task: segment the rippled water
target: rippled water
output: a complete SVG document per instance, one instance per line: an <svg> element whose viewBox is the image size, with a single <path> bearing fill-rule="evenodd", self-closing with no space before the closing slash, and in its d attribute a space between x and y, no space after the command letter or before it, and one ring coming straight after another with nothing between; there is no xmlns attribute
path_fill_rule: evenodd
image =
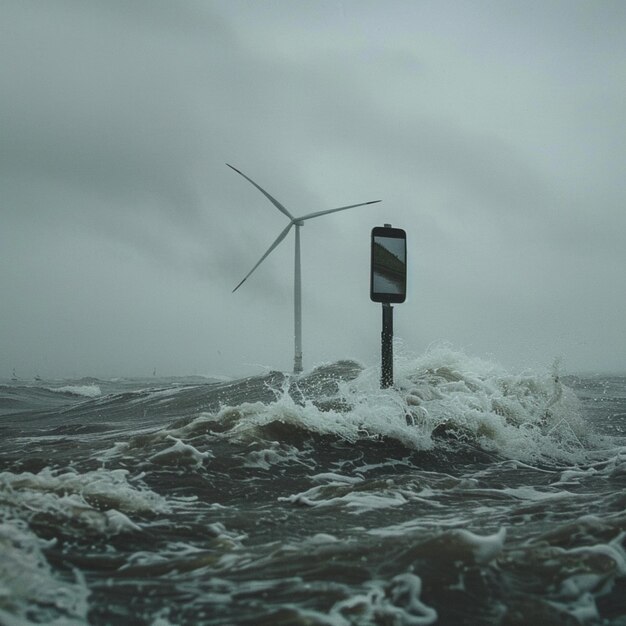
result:
<svg viewBox="0 0 626 626"><path fill-rule="evenodd" d="M349 362L334 363L294 379L277 372L229 383L192 379L8 383L0 387L0 624L305 624L309 625L400 624L626 624L626 378L561 378L553 371L512 374L493 364L441 349L396 364L396 388L379 390L378 370Z"/></svg>

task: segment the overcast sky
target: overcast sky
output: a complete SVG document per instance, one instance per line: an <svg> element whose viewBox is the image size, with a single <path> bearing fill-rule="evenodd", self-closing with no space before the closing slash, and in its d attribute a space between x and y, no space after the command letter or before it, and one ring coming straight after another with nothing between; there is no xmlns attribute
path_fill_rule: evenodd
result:
<svg viewBox="0 0 626 626"><path fill-rule="evenodd" d="M297 215L370 200L383 202L307 221L302 230L304 368L348 357L369 365L379 360L381 311L369 298L369 239L371 227L388 223L408 231L408 301L395 307L395 334L407 352L419 354L441 340L470 355L492 359L509 368L546 369L557 356L567 371L626 371L626 1L506 1L230 0L2 0L0 10L0 376L47 377L203 374L235 376L271 369L290 370L293 362L293 231L234 295L232 291L289 221L225 162L242 170Z"/></svg>

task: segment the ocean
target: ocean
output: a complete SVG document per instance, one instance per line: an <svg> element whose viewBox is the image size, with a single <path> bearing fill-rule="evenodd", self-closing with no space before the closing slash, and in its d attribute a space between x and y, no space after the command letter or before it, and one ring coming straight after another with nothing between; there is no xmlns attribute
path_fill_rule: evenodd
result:
<svg viewBox="0 0 626 626"><path fill-rule="evenodd" d="M626 377L563 375L557 364L542 371L511 372L492 362L440 347L418 356L396 358L394 388L380 389L378 368L347 361L325 364L297 377L273 371L240 380L175 378L3 381L0 385L0 623L7 626L37 624L321 626L378 625L626 625Z"/></svg>

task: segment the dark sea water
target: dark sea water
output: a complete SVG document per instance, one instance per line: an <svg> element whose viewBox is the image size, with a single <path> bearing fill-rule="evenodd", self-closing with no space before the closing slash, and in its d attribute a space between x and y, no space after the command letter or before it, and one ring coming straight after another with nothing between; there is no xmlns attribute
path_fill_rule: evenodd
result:
<svg viewBox="0 0 626 626"><path fill-rule="evenodd" d="M396 388L380 390L378 369L347 362L333 363L296 378L275 372L229 383L192 379L7 381L0 386L0 624L146 624L329 625L553 625L598 624L626 625L626 377L562 377L558 371L511 373L493 364L440 348L418 358L401 358L396 364Z"/></svg>

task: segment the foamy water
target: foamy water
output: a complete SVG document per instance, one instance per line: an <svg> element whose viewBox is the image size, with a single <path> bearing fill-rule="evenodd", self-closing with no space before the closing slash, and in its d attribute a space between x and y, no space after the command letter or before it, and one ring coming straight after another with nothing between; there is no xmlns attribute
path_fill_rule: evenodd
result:
<svg viewBox="0 0 626 626"><path fill-rule="evenodd" d="M326 365L296 378L275 372L239 381L89 381L80 394L75 384L0 387L0 621L4 624L334 624L529 624L622 624L626 609L626 500L626 378L568 378L555 366L540 372L509 372L493 363L440 347L419 356L398 355L395 369L396 387L380 390L378 367L365 368L349 361Z"/></svg>
<svg viewBox="0 0 626 626"><path fill-rule="evenodd" d="M52 392L68 394L90 398L98 397L102 394L100 386L91 384L93 385L66 385L58 387L53 387L47 388Z"/></svg>

